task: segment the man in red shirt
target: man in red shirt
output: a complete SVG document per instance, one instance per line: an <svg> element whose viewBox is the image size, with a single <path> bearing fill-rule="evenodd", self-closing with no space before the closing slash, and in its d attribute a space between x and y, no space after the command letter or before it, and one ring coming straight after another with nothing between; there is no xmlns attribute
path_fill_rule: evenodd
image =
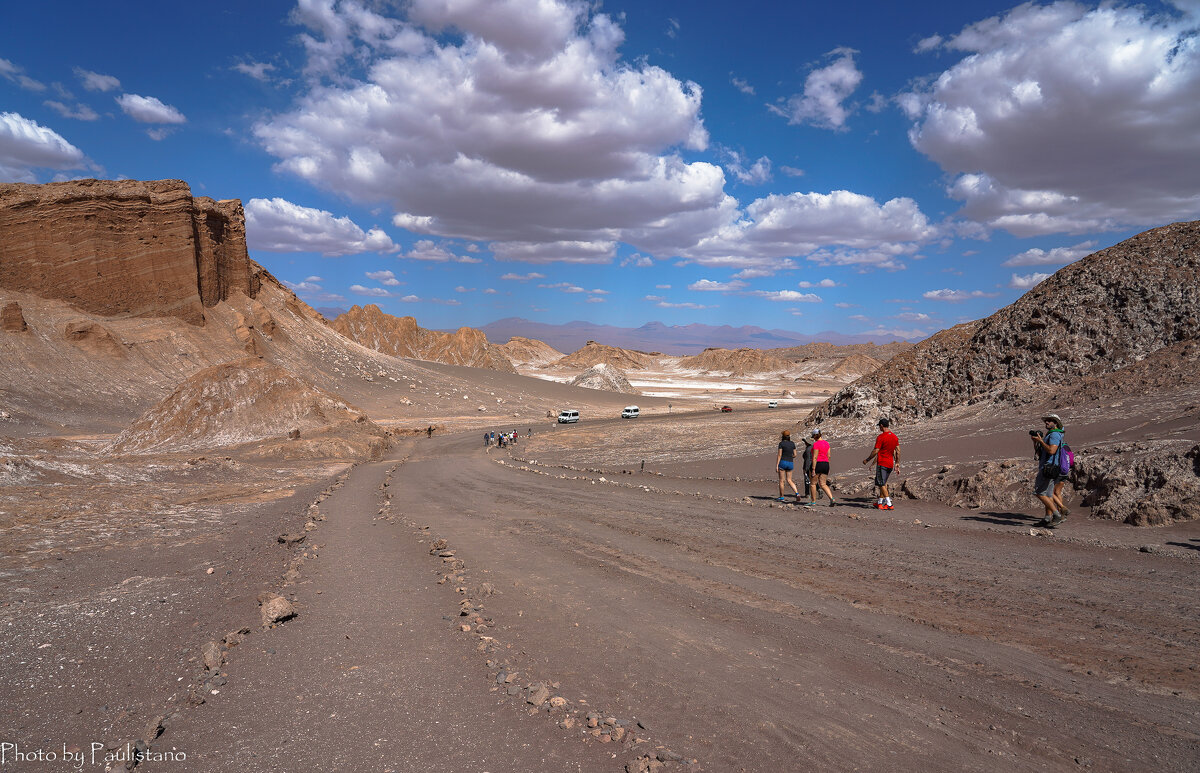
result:
<svg viewBox="0 0 1200 773"><path fill-rule="evenodd" d="M887 481L900 457L898 437L889 430L890 422L886 416L879 420L878 425L881 431L876 440L873 452L862 464L866 465L876 458L877 462L874 485L879 489L879 495L874 506L877 509L890 510L894 509L887 485Z"/></svg>

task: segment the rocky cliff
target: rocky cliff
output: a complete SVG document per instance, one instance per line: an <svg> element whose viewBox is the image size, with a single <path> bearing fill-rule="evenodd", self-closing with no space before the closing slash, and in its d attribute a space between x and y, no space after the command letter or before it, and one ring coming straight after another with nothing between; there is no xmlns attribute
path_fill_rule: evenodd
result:
<svg viewBox="0 0 1200 773"><path fill-rule="evenodd" d="M187 183L178 180L136 181L83 180L42 185L0 183L0 288L61 300L82 311L109 317L174 316L193 324L204 324L204 311L239 291L252 298L258 290L246 249L244 217L240 201L193 197Z"/></svg>
<svg viewBox="0 0 1200 773"><path fill-rule="evenodd" d="M453 333L444 333L420 328L413 316L397 317L385 313L374 304L363 307L355 306L331 322L334 330L366 347L394 356L516 373L515 368L499 348L489 343L482 332L473 328L463 327Z"/></svg>
<svg viewBox="0 0 1200 773"><path fill-rule="evenodd" d="M846 386L812 414L807 423L833 418L863 419L883 413L914 418L929 417L991 393L1014 379L1055 390L1059 386L1125 368L1168 346L1200 337L1200 221L1168 225L1143 233L1065 267L1013 303L985 319L945 330L896 356L883 367Z"/></svg>

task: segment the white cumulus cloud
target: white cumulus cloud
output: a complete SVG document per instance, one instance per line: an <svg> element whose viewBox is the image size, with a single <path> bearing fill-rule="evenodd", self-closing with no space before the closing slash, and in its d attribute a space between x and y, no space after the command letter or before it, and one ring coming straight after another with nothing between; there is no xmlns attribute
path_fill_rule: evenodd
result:
<svg viewBox="0 0 1200 773"><path fill-rule="evenodd" d="M803 92L789 98L784 106L770 106L772 111L787 118L790 124L806 124L829 129L843 129L851 111L843 104L863 80L863 75L858 69L854 61L855 50L847 48L837 48L827 54L834 59L829 65L814 70L808 75Z"/></svg>
<svg viewBox="0 0 1200 773"><path fill-rule="evenodd" d="M746 287L746 283L742 281L738 280L727 282L720 282L706 279L702 279L688 285L687 289L695 291L714 292L730 292L740 290Z"/></svg>
<svg viewBox="0 0 1200 773"><path fill-rule="evenodd" d="M315 252L330 256L340 256L371 252L393 252L398 248L386 233L375 227L366 232L348 217L338 217L327 211L301 206L280 198L265 199L253 198L245 205L247 240L249 248L273 252Z"/></svg>
<svg viewBox="0 0 1200 773"><path fill-rule="evenodd" d="M62 170L86 168L90 164L83 152L52 130L14 112L2 112L0 116L0 178L10 181L27 182L36 182L34 170L40 168Z"/></svg>
<svg viewBox="0 0 1200 773"><path fill-rule="evenodd" d="M114 99L124 112L136 121L143 123L170 124L181 124L186 123L186 118L178 109L166 104L154 97L125 93Z"/></svg>
<svg viewBox="0 0 1200 773"><path fill-rule="evenodd" d="M612 260L607 245L621 240L651 252L662 245L686 244L733 215L720 166L683 160L682 150L705 150L709 139L700 118L701 89L647 63L624 61L617 52L625 34L612 18L583 3L560 0L416 0L403 6L408 18L390 17L348 0L336 4L303 0L292 17L302 25L311 83L290 110L259 121L253 132L282 171L363 202L389 202L396 214L393 224L423 234L487 241L500 259L546 261L554 251L580 262Z"/></svg>
<svg viewBox="0 0 1200 773"><path fill-rule="evenodd" d="M1027 275L1012 274L1009 287L1015 289L1030 289L1049 277L1052 274L1035 272Z"/></svg>
<svg viewBox="0 0 1200 773"><path fill-rule="evenodd" d="M1069 1L1047 5L1023 4L1002 15L973 24L945 41L930 41L926 47L966 55L930 83L898 100L914 123L909 133L911 144L955 177L948 192L963 202L962 214L977 222L1021 236L1086 232L1200 217L1200 40L1195 15L1155 13L1144 6L1104 4L1094 8Z"/></svg>
<svg viewBox="0 0 1200 773"><path fill-rule="evenodd" d="M972 299L988 297L996 297L998 293L990 293L979 290L970 291L958 290L945 288L943 289L933 290L924 292L922 297L928 300L932 300L956 303Z"/></svg>
<svg viewBox="0 0 1200 773"><path fill-rule="evenodd" d="M815 262L830 265L866 264L884 268L903 268L902 257L916 252L920 245L938 236L938 231L910 198L895 198L881 204L871 197L843 190L826 193L775 194L753 201L746 209L744 216L680 254L704 265L730 265L744 267L771 267L777 258L802 255Z"/></svg>
<svg viewBox="0 0 1200 773"><path fill-rule="evenodd" d="M1007 266L1065 265L1091 253L1097 245L1097 241L1089 240L1072 246L1066 247L1058 247L1047 250L1032 248L1016 255L1005 261L1002 265Z"/></svg>
<svg viewBox="0 0 1200 773"><path fill-rule="evenodd" d="M106 92L119 89L121 85L119 79L113 76L94 72L77 67L73 70L86 90L93 91Z"/></svg>
<svg viewBox="0 0 1200 773"><path fill-rule="evenodd" d="M398 286L404 284L395 275L391 270L382 270L378 271L365 272L366 277L383 285L388 286Z"/></svg>

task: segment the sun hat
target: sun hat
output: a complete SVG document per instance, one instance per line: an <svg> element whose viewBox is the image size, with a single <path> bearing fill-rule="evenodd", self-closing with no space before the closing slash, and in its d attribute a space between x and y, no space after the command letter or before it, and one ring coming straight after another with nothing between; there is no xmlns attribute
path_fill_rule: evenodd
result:
<svg viewBox="0 0 1200 773"><path fill-rule="evenodd" d="M1043 416L1042 418L1045 422L1045 420L1052 420L1058 424L1062 424L1061 418L1056 414L1051 413Z"/></svg>
<svg viewBox="0 0 1200 773"><path fill-rule="evenodd" d="M821 435L821 431L820 428L814 428L811 433L812 437L816 437Z"/></svg>

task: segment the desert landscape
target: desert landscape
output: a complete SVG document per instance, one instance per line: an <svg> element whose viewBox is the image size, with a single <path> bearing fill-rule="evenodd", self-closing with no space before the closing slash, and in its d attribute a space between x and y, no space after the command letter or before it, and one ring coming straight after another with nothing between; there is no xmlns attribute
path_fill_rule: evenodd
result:
<svg viewBox="0 0 1200 773"><path fill-rule="evenodd" d="M179 770L763 771L768 770L1192 770L1199 759L1200 375L1200 221L1165 225L1077 261L992 316L910 343L707 350L695 355L637 351L594 341L569 354L530 338L491 343L480 330L434 331L368 304L327 320L248 256L242 203L194 196L182 180L0 184L0 625L0 727L7 770ZM1070 518L1055 530L1037 526L1028 431L1049 411L1063 416L1077 458L1067 486ZM830 443L835 506L776 501L775 447L782 429L802 437L819 425ZM903 444L891 511L876 510L867 457L878 417L889 416ZM577 409L580 423L560 426L556 415ZM515 432L504 448L481 436Z"/></svg>

